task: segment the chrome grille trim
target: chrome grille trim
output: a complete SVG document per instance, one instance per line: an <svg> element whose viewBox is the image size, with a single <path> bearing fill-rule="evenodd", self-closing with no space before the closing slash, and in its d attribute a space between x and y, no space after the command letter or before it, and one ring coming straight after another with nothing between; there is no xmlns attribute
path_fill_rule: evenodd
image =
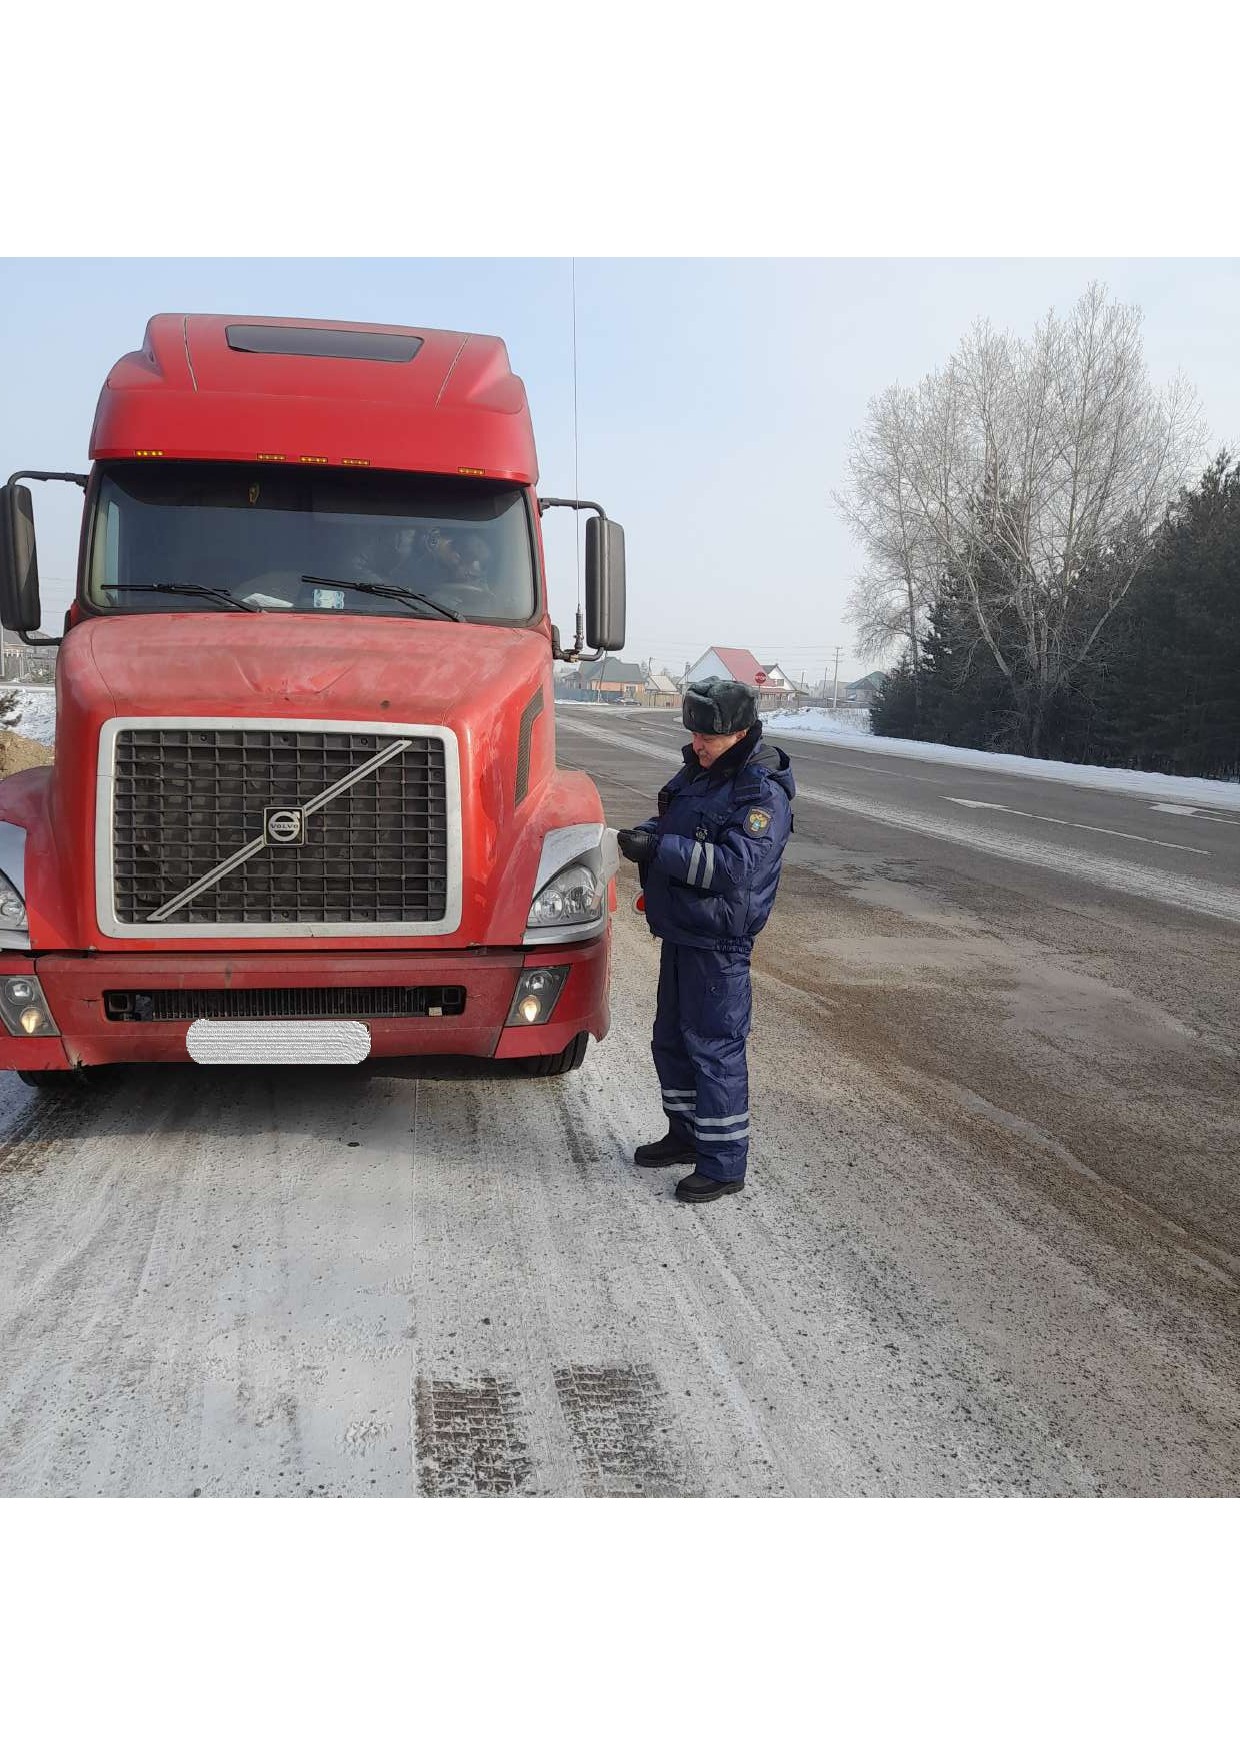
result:
<svg viewBox="0 0 1240 1755"><path fill-rule="evenodd" d="M96 869L96 913L100 931L106 938L126 940L273 939L325 939L445 937L459 930L462 907L462 843L459 745L456 734L447 726L332 719L190 717L166 716L118 717L105 722L100 731L96 791L95 865ZM445 906L442 918L413 920L183 921L121 920L116 912L116 863L114 843L116 815L117 748L122 732L141 730L190 731L199 729L226 732L304 732L382 737L386 740L434 739L442 746L447 840Z"/></svg>

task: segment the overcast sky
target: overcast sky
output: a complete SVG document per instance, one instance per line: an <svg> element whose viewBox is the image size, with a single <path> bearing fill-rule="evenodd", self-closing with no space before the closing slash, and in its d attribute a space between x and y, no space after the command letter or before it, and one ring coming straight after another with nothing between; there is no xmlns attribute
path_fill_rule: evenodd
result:
<svg viewBox="0 0 1240 1755"><path fill-rule="evenodd" d="M842 680L868 667L855 659L844 604L860 559L830 500L868 398L895 379L912 380L940 365L976 316L1026 333L1050 305L1066 308L1095 276L1144 311L1146 357L1156 383L1182 369L1201 395L1213 446L1240 443L1239 263L1227 260L581 260L577 262L578 488L626 526L630 658L652 657L679 669L712 644L745 646L794 675L823 676L839 643ZM93 409L104 376L118 356L139 346L147 316L163 310L364 320L499 333L529 391L545 495L574 494L571 271L569 260L0 260L0 468L85 469ZM72 489L44 489L37 501L46 627L57 628L70 594L80 497ZM547 517L552 612L568 638L577 597L570 513Z"/></svg>

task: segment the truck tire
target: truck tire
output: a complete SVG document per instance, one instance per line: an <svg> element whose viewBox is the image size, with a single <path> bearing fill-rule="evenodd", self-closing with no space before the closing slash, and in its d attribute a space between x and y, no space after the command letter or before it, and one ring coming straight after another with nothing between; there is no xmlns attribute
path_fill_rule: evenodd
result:
<svg viewBox="0 0 1240 1755"><path fill-rule="evenodd" d="M18 1078L28 1086L65 1093L93 1093L110 1089L128 1069L125 1065L108 1063L79 1065L66 1069L16 1069Z"/></svg>
<svg viewBox="0 0 1240 1755"><path fill-rule="evenodd" d="M581 1066L586 1054L589 1042L589 1032L582 1032L572 1039L566 1048L557 1054L533 1057L524 1063L532 1077L548 1077L559 1076L575 1070Z"/></svg>
<svg viewBox="0 0 1240 1755"><path fill-rule="evenodd" d="M17 1069L17 1077L28 1086L56 1091L76 1091L85 1089L89 1081L88 1075L81 1069Z"/></svg>

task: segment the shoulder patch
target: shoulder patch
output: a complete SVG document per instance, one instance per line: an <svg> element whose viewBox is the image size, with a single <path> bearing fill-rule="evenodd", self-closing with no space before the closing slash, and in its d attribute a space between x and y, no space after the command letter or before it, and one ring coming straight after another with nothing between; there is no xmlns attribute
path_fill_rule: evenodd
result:
<svg viewBox="0 0 1240 1755"><path fill-rule="evenodd" d="M765 835L770 826L771 816L769 812L759 809L751 809L747 815L745 823L746 832L753 837L759 837Z"/></svg>

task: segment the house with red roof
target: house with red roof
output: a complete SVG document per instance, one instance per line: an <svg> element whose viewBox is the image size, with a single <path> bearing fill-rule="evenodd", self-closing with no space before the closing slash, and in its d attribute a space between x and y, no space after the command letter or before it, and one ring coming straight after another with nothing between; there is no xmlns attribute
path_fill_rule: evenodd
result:
<svg viewBox="0 0 1240 1755"><path fill-rule="evenodd" d="M712 647L689 669L684 680L684 686L713 676L742 682L758 690L760 706L765 707L793 704L797 692L775 665L767 669L748 649Z"/></svg>

